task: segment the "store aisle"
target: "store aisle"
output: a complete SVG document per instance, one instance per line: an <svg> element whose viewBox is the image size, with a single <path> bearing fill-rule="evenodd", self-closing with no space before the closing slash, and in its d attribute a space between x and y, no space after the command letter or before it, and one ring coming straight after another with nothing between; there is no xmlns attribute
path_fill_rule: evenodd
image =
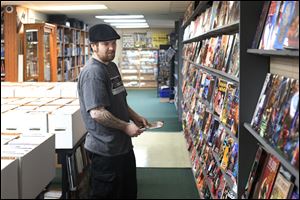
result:
<svg viewBox="0 0 300 200"><path fill-rule="evenodd" d="M174 105L169 103L160 103L159 99L156 95L156 90L150 90L128 90L128 97L127 95L128 104L137 112L145 117L150 121L161 120L165 121L165 127L161 129L157 129L155 132L151 131L146 131L141 135L132 139L134 147L134 151L136 156L138 187L138 199L194 199L199 197L194 178L191 169L191 164L188 152L186 146L186 142L179 125L176 111ZM81 198L87 198L87 192L88 186L86 177L80 187L79 196ZM57 173L61 176L60 172Z"/></svg>

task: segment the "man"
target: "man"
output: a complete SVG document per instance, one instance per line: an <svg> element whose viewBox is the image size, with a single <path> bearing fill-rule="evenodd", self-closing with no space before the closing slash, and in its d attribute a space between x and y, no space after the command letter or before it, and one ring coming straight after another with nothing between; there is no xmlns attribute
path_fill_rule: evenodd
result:
<svg viewBox="0 0 300 200"><path fill-rule="evenodd" d="M88 152L90 160L90 185L89 198L137 198L137 192L136 165L131 138L138 136L143 132L141 128L148 126L148 121L132 110L128 105L126 99L127 93L124 87L116 64L111 61L115 58L116 44L116 40L121 38L116 31L108 25L104 24L99 24L89 28L89 38L93 54L79 75L78 84L78 89L81 113L87 130L88 131L85 142L85 147ZM134 123L129 123L131 119Z"/></svg>

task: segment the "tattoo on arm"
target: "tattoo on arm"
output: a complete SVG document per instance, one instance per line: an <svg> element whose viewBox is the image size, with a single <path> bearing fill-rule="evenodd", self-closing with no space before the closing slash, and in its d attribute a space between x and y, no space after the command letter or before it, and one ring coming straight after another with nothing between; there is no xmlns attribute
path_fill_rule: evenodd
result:
<svg viewBox="0 0 300 200"><path fill-rule="evenodd" d="M128 110L129 116L131 120L134 120L138 117L140 116L133 110L128 106Z"/></svg>
<svg viewBox="0 0 300 200"><path fill-rule="evenodd" d="M128 123L124 121L119 119L112 114L103 107L99 107L101 108L96 108L91 110L90 113L91 117L99 123L104 126L121 130L124 130L128 124Z"/></svg>

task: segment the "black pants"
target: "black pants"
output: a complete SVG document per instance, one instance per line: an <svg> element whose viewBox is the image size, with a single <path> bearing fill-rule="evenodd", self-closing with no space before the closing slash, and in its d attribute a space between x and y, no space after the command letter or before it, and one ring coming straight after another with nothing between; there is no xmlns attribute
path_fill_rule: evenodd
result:
<svg viewBox="0 0 300 200"><path fill-rule="evenodd" d="M129 153L112 157L108 157L89 152L88 153L91 162L90 165L90 170L89 185L90 183L89 192L89 198L94 199L137 199L137 185L136 170L136 166L135 155L132 149Z"/></svg>

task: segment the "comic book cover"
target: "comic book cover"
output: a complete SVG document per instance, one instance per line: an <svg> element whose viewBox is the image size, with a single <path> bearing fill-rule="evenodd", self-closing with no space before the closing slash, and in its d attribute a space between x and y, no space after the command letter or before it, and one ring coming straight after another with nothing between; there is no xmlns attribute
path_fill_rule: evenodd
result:
<svg viewBox="0 0 300 200"><path fill-rule="evenodd" d="M215 81L213 76L208 75L207 77L206 75L206 79L204 85L202 96L203 100L208 101L206 102L210 103L213 90L214 89Z"/></svg>
<svg viewBox="0 0 300 200"><path fill-rule="evenodd" d="M269 92L268 97L266 100L265 109L263 114L262 115L261 121L259 125L258 131L261 136L261 137L265 137L267 128L268 128L269 120L270 120L274 102L275 102L276 92L278 90L281 80L281 76L277 75L273 75L271 87L267 89L269 89Z"/></svg>
<svg viewBox="0 0 300 200"><path fill-rule="evenodd" d="M203 73L201 79L200 83L200 87L198 95L201 97L202 97L202 94L204 90L204 86L206 78L208 75L207 73Z"/></svg>
<svg viewBox="0 0 300 200"><path fill-rule="evenodd" d="M203 122L205 122L203 127L202 128L203 133L206 134L208 133L209 129L212 119L212 115L213 114L209 113L207 119Z"/></svg>
<svg viewBox="0 0 300 200"><path fill-rule="evenodd" d="M288 30L289 27L292 21L293 16L295 7L295 1L284 1L283 6L282 16L278 19L280 20L278 23L278 24L275 29L275 41L273 47L275 49L279 49L279 50L283 49L284 40L287 34Z"/></svg>
<svg viewBox="0 0 300 200"><path fill-rule="evenodd" d="M209 67L213 67L213 63L212 60L214 59L212 59L214 56L214 49L216 44L218 40L218 38L212 37L211 37L209 41L209 45L205 61L205 66Z"/></svg>
<svg viewBox="0 0 300 200"><path fill-rule="evenodd" d="M218 117L220 116L224 105L224 101L227 91L227 81L220 79L219 78L218 83L214 98L214 112Z"/></svg>
<svg viewBox="0 0 300 200"><path fill-rule="evenodd" d="M278 173L275 181L273 189L271 194L270 199L287 199L289 197L293 187L293 183L285 178L281 173Z"/></svg>
<svg viewBox="0 0 300 200"><path fill-rule="evenodd" d="M263 149L262 147L259 147L256 153L255 158L252 165L251 169L243 195L243 199L248 199L253 197L254 189L255 184L257 183L261 173L263 167L267 156L267 154Z"/></svg>
<svg viewBox="0 0 300 200"><path fill-rule="evenodd" d="M230 11L229 12L230 17L229 15L229 24L239 21L240 17L240 2L238 1L230 1L233 2L233 6L232 4Z"/></svg>
<svg viewBox="0 0 300 200"><path fill-rule="evenodd" d="M220 116L220 121L221 119L222 123L226 125L227 123L227 118L229 117L229 113L231 108L232 103L235 93L236 87L233 83L229 82L228 83L228 87L225 99L224 100L224 107Z"/></svg>
<svg viewBox="0 0 300 200"><path fill-rule="evenodd" d="M296 148L294 149L292 154L293 156L291 160L291 164L296 168L299 169L299 137L296 145Z"/></svg>
<svg viewBox="0 0 300 200"><path fill-rule="evenodd" d="M271 35L269 36L269 40L267 44L268 44L267 49L273 49L274 43L275 43L276 35L279 29L280 21L282 20L284 4L284 1L281 1L276 4L279 6L277 15L276 20L273 22L272 27L273 25L272 29L273 29L271 33L270 33Z"/></svg>
<svg viewBox="0 0 300 200"><path fill-rule="evenodd" d="M228 44L228 48L227 48L225 57L224 62L222 69L223 72L227 72L228 70L228 63L232 50L234 42L235 35L230 35L229 38Z"/></svg>
<svg viewBox="0 0 300 200"><path fill-rule="evenodd" d="M239 54L240 48L239 33L235 34L235 38L233 47L230 58L229 59L229 63L227 73L233 75L237 77L239 76L239 58L240 52Z"/></svg>
<svg viewBox="0 0 300 200"><path fill-rule="evenodd" d="M260 178L259 187L258 186L257 197L259 199L269 199L271 194L276 176L280 165L280 161L274 156L273 155L269 155L267 159L266 165L264 166L262 174Z"/></svg>
<svg viewBox="0 0 300 200"><path fill-rule="evenodd" d="M219 62L219 56L220 50L222 43L222 37L217 37L217 41L214 49L213 66L213 68L217 69L216 68Z"/></svg>
<svg viewBox="0 0 300 200"><path fill-rule="evenodd" d="M219 20L218 21L217 27L221 27L221 26L225 25L226 15L228 7L227 1L222 1L222 6L221 4L220 12L218 16Z"/></svg>
<svg viewBox="0 0 300 200"><path fill-rule="evenodd" d="M228 136L226 140L225 138L224 145L224 149L221 163L220 164L220 168L224 170L225 171L226 171L229 165L230 161L230 155L232 151L233 145L234 147L234 142L233 138L229 137Z"/></svg>
<svg viewBox="0 0 300 200"><path fill-rule="evenodd" d="M212 121L208 134L207 132L208 137L207 142L209 146L212 146L213 142L213 140L215 137L215 136L217 133L219 126L219 121L215 119L213 119L213 123Z"/></svg>
<svg viewBox="0 0 300 200"><path fill-rule="evenodd" d="M290 88L290 79L283 76L280 76L279 79L279 86L277 90L275 91L274 100L272 107L270 119L267 126L266 132L264 135L264 137L268 140L272 137L276 130L276 128L278 124L280 116L283 113L279 111L286 100L287 101Z"/></svg>
<svg viewBox="0 0 300 200"><path fill-rule="evenodd" d="M268 13L271 1L264 1L264 3L260 17L259 24L258 23L257 27L253 42L252 43L252 47L253 49L257 49L259 45L265 24L267 15L268 15Z"/></svg>
<svg viewBox="0 0 300 200"><path fill-rule="evenodd" d="M282 3L281 1L272 1L270 6L268 14L266 20L263 33L260 42L259 49L270 49L270 44L272 41L272 33L274 28L276 24L276 22L280 8L280 7Z"/></svg>
<svg viewBox="0 0 300 200"><path fill-rule="evenodd" d="M217 12L219 5L219 1L213 1L213 3L211 13L210 20L209 24L210 22L210 26L209 30L211 30L215 27L215 23L217 16Z"/></svg>
<svg viewBox="0 0 300 200"><path fill-rule="evenodd" d="M225 127L219 126L217 132L218 133L215 133L213 140L213 151L219 154L220 156L221 152L221 149L226 136L226 132L224 128Z"/></svg>
<svg viewBox="0 0 300 200"><path fill-rule="evenodd" d="M216 13L213 24L213 29L217 28L222 22L222 18L220 16L223 4L223 1L217 1L219 2L217 6Z"/></svg>
<svg viewBox="0 0 300 200"><path fill-rule="evenodd" d="M299 80L293 80L290 87L290 92L287 100L282 106L282 110L281 115L279 119L275 130L276 130L274 134L273 133L272 141L278 149L283 150L288 141L289 137L292 139L297 132L295 126L297 122L297 116L299 113ZM294 140L289 140L291 142Z"/></svg>
<svg viewBox="0 0 300 200"><path fill-rule="evenodd" d="M230 154L229 152L230 158L229 156L229 161L227 169L227 173L232 174L234 169L235 163L237 162L238 154L238 143L234 143L232 148L231 149Z"/></svg>
<svg viewBox="0 0 300 200"><path fill-rule="evenodd" d="M226 126L228 126L233 134L234 134L236 137L238 132L239 118L239 89L238 87L235 91L232 102L231 101L229 116L228 115Z"/></svg>
<svg viewBox="0 0 300 200"><path fill-rule="evenodd" d="M293 14L293 16L289 28L288 26L288 31L286 36L284 40L284 48L287 49L299 49L299 1L295 1L294 9Z"/></svg>
<svg viewBox="0 0 300 200"><path fill-rule="evenodd" d="M219 51L216 58L216 55L215 58L215 69L222 70L223 66L224 66L224 62L229 39L229 35L222 35L221 45Z"/></svg>
<svg viewBox="0 0 300 200"><path fill-rule="evenodd" d="M261 119L262 113L264 112L265 104L269 90L270 86L272 82L272 75L269 73L268 73L264 82L257 104L252 118L251 125L253 129L257 130L258 128L259 123Z"/></svg>

